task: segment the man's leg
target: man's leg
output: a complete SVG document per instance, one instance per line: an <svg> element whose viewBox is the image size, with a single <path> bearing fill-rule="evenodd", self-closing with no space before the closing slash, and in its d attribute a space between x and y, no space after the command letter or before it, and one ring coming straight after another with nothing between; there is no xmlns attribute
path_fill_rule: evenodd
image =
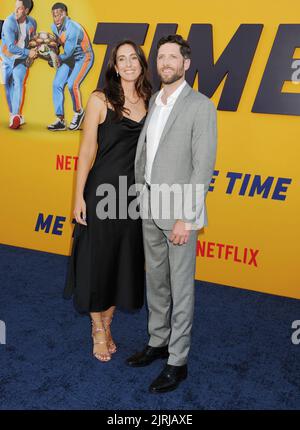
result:
<svg viewBox="0 0 300 430"><path fill-rule="evenodd" d="M55 111L56 116L59 117L64 117L64 89L66 85L70 72L70 66L65 63L64 63L57 69L56 74L53 83L53 100Z"/></svg>
<svg viewBox="0 0 300 430"><path fill-rule="evenodd" d="M168 250L170 270L170 276L171 292L173 305L171 319L171 333L169 343L169 355L168 364L175 366L182 366L187 363L187 359L190 347L194 308L194 290L195 286L194 279L195 275L196 253L196 248L198 231L191 231L188 243L183 245L174 245L168 239ZM164 231L165 237L168 238L171 231Z"/></svg>
<svg viewBox="0 0 300 430"><path fill-rule="evenodd" d="M94 59L92 54L88 54L81 60L76 61L74 67L70 76L68 80L68 86L70 94L72 99L73 105L74 115L70 124L69 129L71 130L75 130L79 129L81 125L85 115L82 105L82 101L80 89L81 84L87 75L93 64Z"/></svg>
<svg viewBox="0 0 300 430"><path fill-rule="evenodd" d="M74 67L69 77L68 82L68 86L70 94L72 99L74 112L82 112L82 101L81 97L80 86L90 70L93 64L94 58L92 54L88 54L81 60L75 61Z"/></svg>
<svg viewBox="0 0 300 430"><path fill-rule="evenodd" d="M6 99L7 101L9 112L12 113L12 105L13 85L13 80L12 76L13 72L13 67L10 65L4 62L2 62L3 81L5 88Z"/></svg>
<svg viewBox="0 0 300 430"><path fill-rule="evenodd" d="M160 347L168 344L170 335L170 324L171 294L169 269L168 250L168 246L166 238L162 230L160 230L151 218L143 220L143 230L145 257L146 275L146 285L147 301L149 312L148 329L150 337L149 341L149 345L153 347Z"/></svg>
<svg viewBox="0 0 300 430"><path fill-rule="evenodd" d="M55 111L57 118L58 119L46 128L50 131L63 131L67 130L64 118L64 89L66 85L70 71L69 65L64 63L57 69L53 83L53 100Z"/></svg>
<svg viewBox="0 0 300 430"><path fill-rule="evenodd" d="M170 323L171 295L169 272L168 247L166 238L162 230L157 227L150 215L149 210L150 193L146 189L141 200L147 200L140 206L143 229L143 236L145 259L146 285L146 289L148 309L149 313L148 318L148 331L150 336L148 344L144 350L136 353L125 361L129 366L138 367L147 366L157 359L164 359L168 357L168 344L171 330Z"/></svg>
<svg viewBox="0 0 300 430"><path fill-rule="evenodd" d="M12 105L12 109L11 113L14 115L21 115L21 111L24 98L25 94L25 84L28 73L28 69L23 62L15 65L12 72L13 76L13 82Z"/></svg>
<svg viewBox="0 0 300 430"><path fill-rule="evenodd" d="M8 85L5 85L6 90L6 94L9 110L9 111L12 116L12 109L13 111L12 104L13 97L14 91L14 84L12 74L12 72L10 78Z"/></svg>
<svg viewBox="0 0 300 430"><path fill-rule="evenodd" d="M168 363L162 371L149 387L150 393L161 393L171 391L177 388L180 383L187 378L188 373L187 364L187 358L190 347L191 333L194 309L194 286L195 264L196 255L197 231L192 231L187 244L181 245L174 245L168 240L171 230L164 230L165 237L168 241L168 250L170 269L170 279L172 295L172 301L171 332L168 350L169 354Z"/></svg>

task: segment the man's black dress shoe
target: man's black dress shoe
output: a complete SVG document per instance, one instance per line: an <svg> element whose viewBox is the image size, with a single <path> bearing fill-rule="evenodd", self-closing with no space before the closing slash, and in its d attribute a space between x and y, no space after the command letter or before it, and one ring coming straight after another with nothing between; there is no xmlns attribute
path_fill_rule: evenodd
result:
<svg viewBox="0 0 300 430"><path fill-rule="evenodd" d="M187 365L179 366L175 366L167 364L159 376L154 380L149 389L151 393L162 393L166 392L171 391L177 388L181 381L187 378Z"/></svg>
<svg viewBox="0 0 300 430"><path fill-rule="evenodd" d="M144 350L135 354L127 359L126 362L129 365L133 367L141 367L146 366L150 364L155 360L157 359L168 358L169 355L168 350L168 346L158 347L152 347L148 345Z"/></svg>

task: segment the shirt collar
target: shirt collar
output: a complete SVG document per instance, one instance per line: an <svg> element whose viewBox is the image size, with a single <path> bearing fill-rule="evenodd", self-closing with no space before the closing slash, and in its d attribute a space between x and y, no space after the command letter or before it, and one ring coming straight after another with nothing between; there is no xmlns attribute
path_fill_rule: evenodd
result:
<svg viewBox="0 0 300 430"><path fill-rule="evenodd" d="M64 22L60 29L58 30L59 32L60 33L66 29L66 26L69 19L70 19L69 16L66 16L64 20Z"/></svg>
<svg viewBox="0 0 300 430"><path fill-rule="evenodd" d="M161 99L163 92L164 88L161 89L155 101L156 105L160 106L169 107L174 105L179 95L185 86L186 84L186 80L184 80L182 84L169 96L167 100L167 104L164 104Z"/></svg>

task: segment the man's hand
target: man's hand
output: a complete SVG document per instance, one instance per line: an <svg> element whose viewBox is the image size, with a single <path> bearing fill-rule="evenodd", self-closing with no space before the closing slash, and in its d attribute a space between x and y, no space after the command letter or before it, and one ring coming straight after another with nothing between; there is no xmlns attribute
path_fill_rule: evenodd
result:
<svg viewBox="0 0 300 430"><path fill-rule="evenodd" d="M62 61L60 57L57 57L57 68L61 67L62 63Z"/></svg>
<svg viewBox="0 0 300 430"><path fill-rule="evenodd" d="M31 49L30 49L29 53L28 58L32 60L36 59L38 55L37 52L37 48L33 48Z"/></svg>
<svg viewBox="0 0 300 430"><path fill-rule="evenodd" d="M191 224L185 222L181 220L177 220L173 227L173 229L170 235L169 240L175 245L182 245L187 243L190 235L191 228Z"/></svg>
<svg viewBox="0 0 300 430"><path fill-rule="evenodd" d="M53 68L56 66L58 69L62 64L62 62L58 56L57 58L56 65L54 65L53 60L50 58L48 61L48 65Z"/></svg>

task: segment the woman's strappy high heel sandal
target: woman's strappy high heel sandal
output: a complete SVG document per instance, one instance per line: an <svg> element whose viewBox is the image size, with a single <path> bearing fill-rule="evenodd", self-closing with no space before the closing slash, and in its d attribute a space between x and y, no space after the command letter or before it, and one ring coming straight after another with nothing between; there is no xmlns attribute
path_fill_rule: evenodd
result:
<svg viewBox="0 0 300 430"><path fill-rule="evenodd" d="M93 344L94 346L98 344L106 344L108 348L108 344L107 340L96 340L96 333L101 332L106 334L105 328L101 327L97 327L94 321L92 319L92 332ZM109 351L109 347L107 353L93 352L94 357L100 361L102 362L106 362L110 360L111 360L111 354Z"/></svg>
<svg viewBox="0 0 300 430"><path fill-rule="evenodd" d="M102 317L103 324L107 335L107 340L108 350L111 355L117 351L117 347L113 340L111 335L110 326L112 321L112 317Z"/></svg>

